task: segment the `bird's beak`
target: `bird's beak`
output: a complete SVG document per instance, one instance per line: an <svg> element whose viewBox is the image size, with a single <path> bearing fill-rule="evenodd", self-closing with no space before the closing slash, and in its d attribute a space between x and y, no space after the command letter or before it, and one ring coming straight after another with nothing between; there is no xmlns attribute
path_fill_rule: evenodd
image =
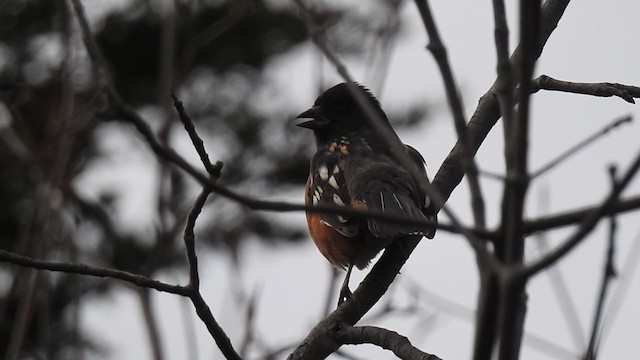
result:
<svg viewBox="0 0 640 360"><path fill-rule="evenodd" d="M295 119L312 119L295 125L297 126L310 129L315 129L319 127L321 122L322 122L318 116L319 112L318 113L319 107L315 106L307 110L298 115Z"/></svg>

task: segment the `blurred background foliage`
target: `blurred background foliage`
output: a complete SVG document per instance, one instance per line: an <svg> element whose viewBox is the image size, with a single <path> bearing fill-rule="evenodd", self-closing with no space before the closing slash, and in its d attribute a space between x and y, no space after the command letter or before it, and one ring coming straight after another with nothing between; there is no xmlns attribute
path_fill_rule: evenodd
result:
<svg viewBox="0 0 640 360"><path fill-rule="evenodd" d="M197 188L183 173L162 162L153 164L157 198L154 204L143 204L155 209L152 229L129 229L118 222L118 205L124 193L115 186L98 189L89 196L80 194L75 184L101 160L109 157L101 143L108 141L103 128L117 128L120 134L133 133L133 128L114 118L84 50L75 20L65 0L0 0L0 248L37 258L86 263L125 270L150 276L186 263L180 232ZM85 1L94 34L105 57L116 88L126 102L141 110L162 141L171 146L174 134L183 132L169 101L171 91L179 95L211 151L212 159L225 161L221 183L254 194L300 193L308 171L309 141L290 121L300 109L262 105L279 89L271 87L264 72L270 62L288 54L307 42L307 28L292 3L262 0L177 0L173 1L131 0L109 7L109 1ZM91 278L31 271L0 263L0 357L62 359L79 358L84 351L108 352L99 339L79 332L77 305L89 296L109 293L114 283ZM356 58L369 67L372 81L381 89L394 40L403 33L398 11L402 1L377 0L364 6L328 5L315 8L340 55ZM205 210L206 221L200 220L198 243L229 253L237 261L239 244L243 241L291 242L306 239L304 224L288 224L264 213L252 212L231 203L217 200ZM389 116L400 126L412 126L425 116L427 109L419 103ZM334 84L325 84L318 69L317 91Z"/></svg>

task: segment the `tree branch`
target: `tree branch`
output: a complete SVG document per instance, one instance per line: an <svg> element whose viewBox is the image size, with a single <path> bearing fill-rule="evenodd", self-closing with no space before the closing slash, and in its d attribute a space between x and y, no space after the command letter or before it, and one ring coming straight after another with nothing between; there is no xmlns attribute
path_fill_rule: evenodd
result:
<svg viewBox="0 0 640 360"><path fill-rule="evenodd" d="M177 110L179 117L192 141L193 145L200 157L202 163L210 176L217 178L220 174L223 164L219 160L214 166L211 162L204 146L204 142L197 133L193 122L184 109L183 104L176 96L172 94L175 109Z"/></svg>
<svg viewBox="0 0 640 360"><path fill-rule="evenodd" d="M632 117L628 115L617 119L616 119L611 123L607 125L602 129L583 140L570 148L540 168L531 175L531 179L538 177L555 167L582 149L618 127L626 123L632 122Z"/></svg>
<svg viewBox="0 0 640 360"><path fill-rule="evenodd" d="M426 353L418 349L412 345L408 338L393 331L378 327L370 326L365 326L355 327L342 323L337 323L329 329L330 337L342 344L348 345L371 344L376 345L386 350L392 351L398 358L406 360L442 360L435 355Z"/></svg>
<svg viewBox="0 0 640 360"><path fill-rule="evenodd" d="M577 224L584 220L584 218L599 207L598 205L588 207L549 215L525 221L523 225L527 235L537 232L550 230ZM618 199L604 215L609 215L618 214L638 209L640 209L640 195L624 199Z"/></svg>
<svg viewBox="0 0 640 360"><path fill-rule="evenodd" d="M39 260L9 252L4 250L0 250L0 261L13 264L27 268L54 271L75 274L87 275L104 278L110 278L124 281L141 287L150 288L160 291L188 297L189 289L183 286L167 284L147 277L119 270L104 268L93 267L85 264L72 264L64 262L48 261Z"/></svg>
<svg viewBox="0 0 640 360"><path fill-rule="evenodd" d="M616 215L609 217L609 225L608 248L605 257L605 265L603 270L602 281L595 312L590 339L584 360L595 360L601 333L601 324L605 300L611 282L616 275L616 271L614 265L615 243L615 239L617 231L617 224ZM616 185L616 167L613 166L609 168L612 186Z"/></svg>
<svg viewBox="0 0 640 360"><path fill-rule="evenodd" d="M542 75L532 81L532 94L540 90L557 91L602 97L609 97L616 96L624 100L629 103L635 104L634 98L640 98L640 87L607 82L601 83L584 83L564 81L555 79L546 75Z"/></svg>

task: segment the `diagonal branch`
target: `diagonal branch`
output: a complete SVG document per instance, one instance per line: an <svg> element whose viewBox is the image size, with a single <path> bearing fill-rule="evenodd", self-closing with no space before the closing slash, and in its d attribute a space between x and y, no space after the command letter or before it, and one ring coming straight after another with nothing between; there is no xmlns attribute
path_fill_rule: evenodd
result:
<svg viewBox="0 0 640 360"><path fill-rule="evenodd" d="M611 123L607 125L602 129L583 140L570 148L540 168L531 175L531 179L533 179L540 176L558 165L568 158L575 154L580 150L607 134L611 131L626 123L630 123L633 118L629 115L616 119Z"/></svg>
<svg viewBox="0 0 640 360"><path fill-rule="evenodd" d="M433 17L427 0L415 0L416 5L422 18L424 24L430 41L427 47L431 52L440 70L445 87L449 106L452 112L454 121L455 128L463 150L462 165L468 180L472 199L472 208L476 227L481 228L485 228L485 208L484 201L478 179L478 169L474 159L471 144L466 127L466 119L459 91L457 86L450 66L446 49L441 39Z"/></svg>
<svg viewBox="0 0 640 360"><path fill-rule="evenodd" d="M585 357L586 360L595 360L597 356L598 345L601 334L601 324L606 296L611 282L616 275L616 271L614 265L615 241L617 230L617 221L616 216L609 217L609 227L608 246L606 254L604 270L603 269L602 281L598 298L589 342ZM616 171L616 166L611 166L609 170L612 183L615 187L616 179L615 175Z"/></svg>
<svg viewBox="0 0 640 360"><path fill-rule="evenodd" d="M222 167L222 162L217 162L214 166L211 162L204 146L204 143L201 137L197 133L193 122L186 112L181 101L176 96L172 94L174 105L179 115L179 117L192 141L193 145L200 157L202 163L210 176L217 178L220 174Z"/></svg>

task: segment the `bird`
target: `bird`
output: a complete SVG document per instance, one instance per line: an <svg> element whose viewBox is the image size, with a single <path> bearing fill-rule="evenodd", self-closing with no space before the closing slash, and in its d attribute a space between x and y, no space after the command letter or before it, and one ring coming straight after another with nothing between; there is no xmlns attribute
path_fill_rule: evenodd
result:
<svg viewBox="0 0 640 360"><path fill-rule="evenodd" d="M437 219L432 201L409 174L408 170L398 163L382 138L374 129L362 108L357 103L346 83L340 83L322 93L311 108L299 114L296 118L307 120L296 125L313 131L317 150L310 162L310 169L305 188L305 204L311 206L326 205L373 211L418 220L429 220L435 224ZM339 295L338 306L353 296L348 286L352 268L365 269L379 252L395 241L415 237L434 238L435 226L414 225L358 216L352 216L306 211L306 219L310 235L321 254L333 265L347 271ZM383 119L385 127L395 135L388 118L372 92L362 85L354 83L358 90L364 94L370 107ZM427 182L426 163L420 153L405 143L404 148Z"/></svg>

